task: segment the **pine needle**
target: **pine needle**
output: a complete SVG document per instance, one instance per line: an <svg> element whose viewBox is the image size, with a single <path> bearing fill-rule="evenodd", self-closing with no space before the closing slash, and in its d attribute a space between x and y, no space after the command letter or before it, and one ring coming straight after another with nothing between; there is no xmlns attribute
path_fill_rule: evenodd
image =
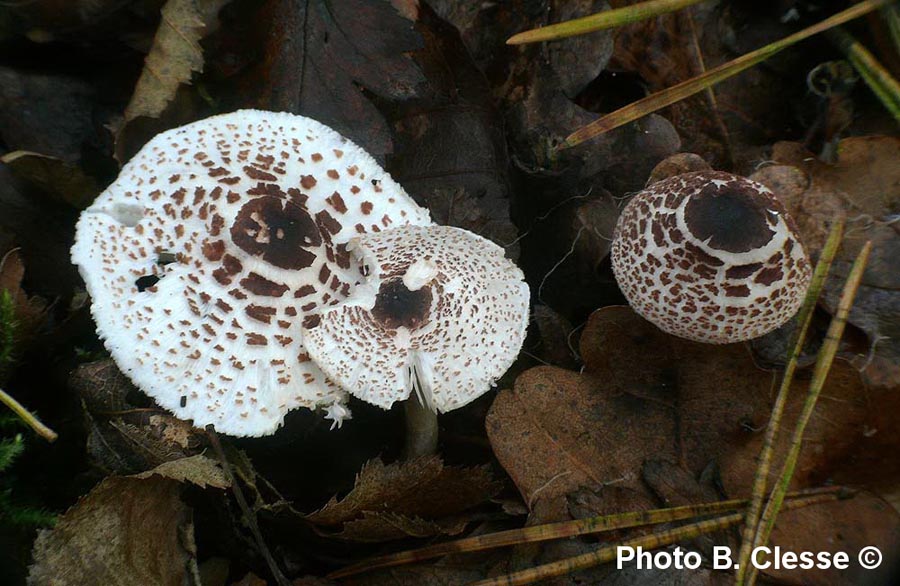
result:
<svg viewBox="0 0 900 586"><path fill-rule="evenodd" d="M871 252L872 245L871 241L867 241L855 260L845 283L837 309L831 321L822 347L817 358L808 394L793 434L789 451L786 457L778 482L774 488L761 518L753 544L754 547L765 545L768 541L789 486L798 460L804 433L825 382L838 349L848 316L860 284ZM750 568L747 583L751 586L755 583L758 570Z"/></svg>
<svg viewBox="0 0 900 586"><path fill-rule="evenodd" d="M763 61L798 42L864 15L885 5L892 0L865 0L816 24L733 60L715 67L702 74L641 99L602 117L570 134L556 149L560 150L573 147L604 133L685 99L741 72Z"/></svg>
<svg viewBox="0 0 900 586"><path fill-rule="evenodd" d="M832 226L818 262L815 268L807 294L797 316L798 330L786 365L778 395L774 404L764 439L752 490L751 501L747 511L738 559L738 569L735 583L739 585L743 583L750 565L749 561L767 489L767 484L775 442L780 426L794 374L805 343L808 330L816 304L842 239L845 223L844 218L839 218Z"/></svg>
<svg viewBox="0 0 900 586"><path fill-rule="evenodd" d="M846 55L847 59L876 96L896 120L900 123L900 84L872 54L850 34L838 27L826 33L829 39Z"/></svg>
<svg viewBox="0 0 900 586"><path fill-rule="evenodd" d="M711 503L600 516L584 519L539 525L466 538L366 560L340 569L328 575L329 579L342 578L378 569L408 564L451 554L483 551L508 546L552 540L688 519L740 509L748 505L748 500L735 499ZM802 498L823 494L834 494L843 490L834 486L795 492L788 495L790 499Z"/></svg>
<svg viewBox="0 0 900 586"><path fill-rule="evenodd" d="M42 423L36 416L31 413L21 404L1 389L0 390L0 401L8 407L24 422L28 425L39 435L51 443L56 440L58 436L54 431Z"/></svg>
<svg viewBox="0 0 900 586"><path fill-rule="evenodd" d="M622 26L668 13L699 3L705 0L651 0L616 9L608 10L583 17L519 33L506 40L508 45L515 45L556 40Z"/></svg>
<svg viewBox="0 0 900 586"><path fill-rule="evenodd" d="M615 560L621 547L632 548L654 549L673 544L677 542L722 530L740 523L743 518L742 512L731 514L628 540L616 545L604 547L596 551L502 576L475 582L469 586L520 586L548 578L566 575ZM792 509L838 499L837 493L815 495L785 502L785 508Z"/></svg>

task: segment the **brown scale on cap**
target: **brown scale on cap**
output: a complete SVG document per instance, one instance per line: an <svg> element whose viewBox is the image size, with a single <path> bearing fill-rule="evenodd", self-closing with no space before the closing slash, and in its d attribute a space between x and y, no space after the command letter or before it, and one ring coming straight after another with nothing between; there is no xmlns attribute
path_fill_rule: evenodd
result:
<svg viewBox="0 0 900 586"><path fill-rule="evenodd" d="M309 354L336 383L361 399L387 409L395 402L406 399L415 388L425 404L442 413L461 407L486 392L514 361L523 343L528 320L529 292L521 271L505 257L503 249L481 237L461 229L443 226L407 226L359 237L348 247L364 268L365 279L345 301L320 313L320 319L304 325Z"/></svg>
<svg viewBox="0 0 900 586"><path fill-rule="evenodd" d="M364 151L329 128L304 117L260 111L238 111L174 129L155 137L124 167L118 179L80 217L72 253L92 297L92 310L101 336L123 372L164 407L199 426L212 423L218 431L235 435L261 435L274 432L288 410L298 407L330 406L332 415L346 396L308 357L300 330L302 323L314 323L323 307L338 304L363 277L345 248L349 239L372 228L371 218L385 218L390 225L430 224L428 213L416 205Z"/></svg>
<svg viewBox="0 0 900 586"><path fill-rule="evenodd" d="M781 326L795 314L802 302L811 278L811 268L794 223L774 194L763 185L741 177L721 172L701 171L676 176L653 184L633 197L619 218L611 251L613 269L621 290L636 311L665 331L686 338L707 343L730 343L759 337Z"/></svg>

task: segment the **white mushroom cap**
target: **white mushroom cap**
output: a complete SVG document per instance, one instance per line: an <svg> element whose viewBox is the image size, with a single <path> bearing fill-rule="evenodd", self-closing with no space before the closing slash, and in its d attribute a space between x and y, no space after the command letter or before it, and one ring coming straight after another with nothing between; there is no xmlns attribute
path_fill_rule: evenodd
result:
<svg viewBox="0 0 900 586"><path fill-rule="evenodd" d="M346 409L336 408L346 397L309 358L302 339L302 322L312 319L322 308L340 303L362 277L345 246L352 236L410 223L430 224L429 212L418 207L364 150L313 119L282 113L245 110L206 119L157 135L125 166L117 180L80 217L72 253L92 298L92 312L102 339L121 369L160 405L200 427L211 423L222 433L256 436L274 432L290 408L327 406L330 418L347 417Z"/></svg>
<svg viewBox="0 0 900 586"><path fill-rule="evenodd" d="M322 310L320 323L307 323L306 343L310 355L330 377L356 397L384 408L404 399L416 388L424 404L442 413L463 406L486 392L514 361L524 340L528 320L529 292L521 271L505 257L503 249L482 237L454 227L438 226L424 227L408 226L359 237L349 247L369 273L366 282L359 285L345 302Z"/></svg>
<svg viewBox="0 0 900 586"><path fill-rule="evenodd" d="M702 171L680 175L655 183L633 197L619 218L611 250L613 270L620 287L631 305L637 312L666 332L693 340L710 343L728 343L751 339L766 334L788 321L800 307L811 279L811 266L794 223L773 193L762 184L729 173Z"/></svg>

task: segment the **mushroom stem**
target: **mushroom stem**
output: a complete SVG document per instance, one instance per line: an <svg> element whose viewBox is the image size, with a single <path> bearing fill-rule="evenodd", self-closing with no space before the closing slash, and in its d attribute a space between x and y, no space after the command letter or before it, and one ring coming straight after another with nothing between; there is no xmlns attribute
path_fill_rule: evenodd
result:
<svg viewBox="0 0 900 586"><path fill-rule="evenodd" d="M431 455L437 452L438 432L437 412L424 404L414 392L409 398L404 401L404 407L406 422L406 434L403 458L409 460L421 456Z"/></svg>

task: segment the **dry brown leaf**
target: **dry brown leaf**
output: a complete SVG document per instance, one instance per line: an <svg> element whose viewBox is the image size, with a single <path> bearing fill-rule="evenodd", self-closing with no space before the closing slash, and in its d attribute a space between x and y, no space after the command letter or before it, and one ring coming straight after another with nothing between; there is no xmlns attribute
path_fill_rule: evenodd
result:
<svg viewBox="0 0 900 586"><path fill-rule="evenodd" d="M840 572L829 570L762 570L761 574L772 578L775 583L800 586L813 584L817 586L876 585L894 584L900 570L900 559L896 552L900 551L900 514L886 502L868 493L860 493L850 499L827 503L813 507L784 511L780 514L772 535L772 543L781 546L784 551L845 551L851 561L848 569ZM878 547L884 553L884 561L877 569L863 569L857 563L860 548L872 545Z"/></svg>
<svg viewBox="0 0 900 586"><path fill-rule="evenodd" d="M89 455L94 464L109 473L124 474L140 471L198 454L207 444L207 435L186 421L178 419L160 410L144 407L149 401L116 366L110 358L80 365L69 375L69 386L81 397L88 431L87 446Z"/></svg>
<svg viewBox="0 0 900 586"><path fill-rule="evenodd" d="M86 208L100 191L95 180L86 174L79 166L68 163L58 158L28 151L16 151L0 156L0 162L5 163L17 177L29 183L59 201L64 202L78 209Z"/></svg>
<svg viewBox="0 0 900 586"><path fill-rule="evenodd" d="M34 564L30 567L28 585L82 586L93 584L109 586L181 586L186 583L188 566L195 557L191 511L179 498L180 486L176 481L160 477L146 479L111 477L103 481L62 516L54 529L40 532L34 546Z"/></svg>
<svg viewBox="0 0 900 586"><path fill-rule="evenodd" d="M541 304L535 304L532 308L532 322L540 337L540 346L532 351L545 363L565 368L576 368L577 360L571 340L573 333L573 327L571 323L548 306Z"/></svg>
<svg viewBox="0 0 900 586"><path fill-rule="evenodd" d="M368 462L359 473L353 490L343 500L333 497L322 509L306 516L307 520L324 530L342 529L339 533L328 533L333 536L352 541L383 541L410 536L423 537L444 534L454 534L462 531L468 519L463 513L493 496L499 489L499 484L492 479L487 468L461 468L445 466L438 456L428 456L385 466L379 459Z"/></svg>
<svg viewBox="0 0 900 586"><path fill-rule="evenodd" d="M194 72L203 72L204 62L203 51L199 41L209 34L219 11L229 0L168 0L161 10L161 19L150 51L146 58L143 70L124 114L123 126L140 116L158 118L173 99L179 87L190 82Z"/></svg>
<svg viewBox="0 0 900 586"><path fill-rule="evenodd" d="M197 455L165 462L153 469L133 476L133 478L144 479L157 476L174 480L181 483L188 482L202 488L211 487L223 489L227 488L231 485L225 473L218 462L203 455Z"/></svg>
<svg viewBox="0 0 900 586"><path fill-rule="evenodd" d="M712 500L708 481L696 484L712 466L719 467L721 485L730 499L749 495L763 434L777 387L777 376L756 367L746 345L709 346L668 336L625 307L607 307L592 315L581 336L581 352L586 367L582 374L551 367L532 368L518 377L514 389L499 393L487 417L486 428L496 455L532 509L531 522L562 520L573 516L572 502L576 495L593 494L585 506L598 515L647 508L651 502L681 504ZM835 361L817 408L809 424L795 477L795 487L819 484L847 470L857 471L866 463L889 461L900 446L895 422L900 396L866 388L856 370L844 360ZM786 409L785 422L792 422L799 412L808 382L809 371L800 371ZM776 460L784 456L790 434L782 433L776 446ZM793 530L806 531L808 526L798 523ZM890 474L882 463L877 475ZM900 516L891 521L900 529Z"/></svg>
<svg viewBox="0 0 900 586"><path fill-rule="evenodd" d="M262 62L245 74L239 82L245 95L244 101L264 109L293 112L320 120L355 142L378 159L393 151L391 131L382 114L367 94L390 100L401 100L416 97L416 88L425 80L408 53L421 49L421 41L407 10L400 12L386 0L345 0L341 2L326 0L272 0L254 15L257 27L247 31L247 38L253 42L245 49L254 52L264 45Z"/></svg>
<svg viewBox="0 0 900 586"><path fill-rule="evenodd" d="M13 317L13 325L11 332L12 345L9 349L0 344L0 353L7 355L10 360L25 351L36 334L38 329L46 318L46 303L38 297L29 297L21 287L22 280L25 273L25 267L18 250L14 249L0 253L0 294L7 293L12 301ZM0 370L10 365L0 362ZM4 334L3 343L7 332L0 328L0 333ZM10 325L5 323L1 328Z"/></svg>
<svg viewBox="0 0 900 586"><path fill-rule="evenodd" d="M500 113L495 107L490 87L466 51L455 29L436 17L428 5L422 5L416 27L424 40L424 46L410 55L425 77L414 98L395 102L383 109L393 128L394 154L387 159L387 169L419 203L428 207L434 220L441 224L453 225L475 232L503 246L516 240L517 231L510 218L509 205L509 164Z"/></svg>
<svg viewBox="0 0 900 586"><path fill-rule="evenodd" d="M848 221L844 243L836 259L824 291L823 303L833 313L852 260L866 240L873 240L873 252L849 318L850 322L868 334L871 349L869 355L859 356L855 362L862 369L869 383L884 387L900 387L900 221L900 138L885 136L844 138L837 147L837 160L832 164L820 161L798 143L781 142L775 145L771 158L777 164L760 170L752 177L766 184L778 194L798 224L806 246L815 254L822 248L831 220L841 213Z"/></svg>

